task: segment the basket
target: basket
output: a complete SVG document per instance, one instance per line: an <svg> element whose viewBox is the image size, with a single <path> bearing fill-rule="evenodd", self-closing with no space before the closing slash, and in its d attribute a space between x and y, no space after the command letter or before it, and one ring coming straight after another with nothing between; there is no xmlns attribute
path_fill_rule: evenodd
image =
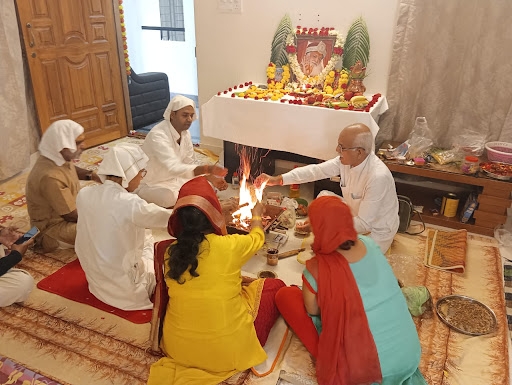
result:
<svg viewBox="0 0 512 385"><path fill-rule="evenodd" d="M495 141L496 142L489 142L484 145L487 151L487 156L489 161L492 161L505 163L512 164L512 145L511 143Z"/></svg>

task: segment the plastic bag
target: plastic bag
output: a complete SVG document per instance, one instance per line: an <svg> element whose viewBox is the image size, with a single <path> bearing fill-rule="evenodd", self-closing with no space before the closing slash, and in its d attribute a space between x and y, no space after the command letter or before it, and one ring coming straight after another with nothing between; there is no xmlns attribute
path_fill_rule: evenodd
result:
<svg viewBox="0 0 512 385"><path fill-rule="evenodd" d="M472 131L469 131L454 138L452 145L453 148L461 152L464 156L468 155L477 156L481 156L484 152L486 140L486 135L484 134Z"/></svg>
<svg viewBox="0 0 512 385"><path fill-rule="evenodd" d="M280 224L288 229L295 227L296 219L296 209L298 206L297 200L286 197L284 197L280 207L284 207L287 209L279 216Z"/></svg>
<svg viewBox="0 0 512 385"><path fill-rule="evenodd" d="M425 117L417 117L414 127L407 141L409 145L409 158L421 157L423 153L429 150L433 146L432 133L429 128Z"/></svg>
<svg viewBox="0 0 512 385"><path fill-rule="evenodd" d="M455 162L459 162L463 160L464 154L457 149L447 150L437 149L439 150L432 150L431 155L439 164L443 165L449 163Z"/></svg>

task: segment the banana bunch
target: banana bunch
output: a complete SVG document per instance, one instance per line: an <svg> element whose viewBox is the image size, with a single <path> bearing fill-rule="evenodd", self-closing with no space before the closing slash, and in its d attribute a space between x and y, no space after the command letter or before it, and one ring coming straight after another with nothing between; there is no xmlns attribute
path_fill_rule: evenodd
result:
<svg viewBox="0 0 512 385"><path fill-rule="evenodd" d="M365 96L361 95L359 96L353 96L350 100L351 105L355 108L361 109L359 108L364 108L368 105L369 101L367 100Z"/></svg>

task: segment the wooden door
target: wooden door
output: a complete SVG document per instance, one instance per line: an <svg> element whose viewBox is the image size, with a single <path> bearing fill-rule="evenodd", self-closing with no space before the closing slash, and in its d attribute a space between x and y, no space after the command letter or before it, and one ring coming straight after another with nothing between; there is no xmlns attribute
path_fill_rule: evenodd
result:
<svg viewBox="0 0 512 385"><path fill-rule="evenodd" d="M122 76L126 76L119 58L116 31L116 22L112 0L17 0L19 24L22 31L25 49L30 72L39 123L43 133L54 120L71 119L84 126L88 147L119 138L127 134L127 120L124 100Z"/></svg>

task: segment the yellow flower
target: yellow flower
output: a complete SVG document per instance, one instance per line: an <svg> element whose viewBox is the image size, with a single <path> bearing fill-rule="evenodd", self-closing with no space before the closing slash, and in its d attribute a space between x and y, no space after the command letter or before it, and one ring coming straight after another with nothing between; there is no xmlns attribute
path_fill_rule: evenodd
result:
<svg viewBox="0 0 512 385"><path fill-rule="evenodd" d="M330 77L334 78L335 74L336 73L332 70L328 73L329 77Z"/></svg>

